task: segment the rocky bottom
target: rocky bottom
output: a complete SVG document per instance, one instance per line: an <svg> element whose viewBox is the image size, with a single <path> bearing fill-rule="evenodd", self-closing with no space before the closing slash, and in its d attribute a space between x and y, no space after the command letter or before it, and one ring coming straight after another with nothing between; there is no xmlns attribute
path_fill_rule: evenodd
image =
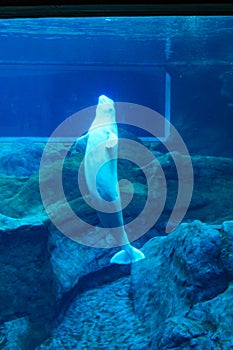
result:
<svg viewBox="0 0 233 350"><path fill-rule="evenodd" d="M139 320L138 316L134 312L134 306L132 298L131 277L125 277L108 285L91 290L78 297L68 310L61 324L53 332L51 337L42 345L37 348L38 350L47 349L91 349L95 350L104 349L108 350L119 349L126 349L135 350L147 348L149 340L149 334L145 327L145 324Z"/></svg>
<svg viewBox="0 0 233 350"><path fill-rule="evenodd" d="M14 284L15 300L12 293L12 304L5 304L6 313L0 328L0 349L11 350L73 349L82 350L94 349L165 350L187 350L191 349L202 350L228 350L233 348L233 228L233 221L227 221L220 225L208 225L197 220L190 223L182 224L167 236L159 236L149 239L141 248L146 258L125 269L117 265L109 265L112 250L101 250L84 247L59 234L56 230L50 232L51 269L48 275L53 281L54 292L48 297L48 290L44 289L44 293L34 294L31 300L31 289L17 289L17 278L23 279L22 272L15 271L14 278L5 293L9 293ZM37 280L33 282L40 289L41 283L37 274ZM44 264L45 270L48 274L48 265ZM3 285L0 291L4 297ZM53 300L54 293L58 296ZM22 264L21 269L27 269ZM10 258L8 264L13 263Z"/></svg>

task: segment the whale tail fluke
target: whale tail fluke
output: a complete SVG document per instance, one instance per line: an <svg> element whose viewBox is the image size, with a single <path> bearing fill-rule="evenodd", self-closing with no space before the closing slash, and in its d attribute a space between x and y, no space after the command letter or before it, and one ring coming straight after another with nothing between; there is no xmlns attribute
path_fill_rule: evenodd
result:
<svg viewBox="0 0 233 350"><path fill-rule="evenodd" d="M110 261L111 263L122 264L130 264L143 259L145 258L144 254L138 249L134 247L133 246L130 252L130 254L128 251L124 250L122 250L114 255L111 259Z"/></svg>

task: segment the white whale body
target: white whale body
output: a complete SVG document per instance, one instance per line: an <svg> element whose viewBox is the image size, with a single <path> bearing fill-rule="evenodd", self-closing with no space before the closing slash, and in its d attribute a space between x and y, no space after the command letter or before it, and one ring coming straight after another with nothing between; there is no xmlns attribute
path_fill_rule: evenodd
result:
<svg viewBox="0 0 233 350"><path fill-rule="evenodd" d="M98 98L98 104L96 110L96 114L87 134L79 138L76 142L76 150L80 150L85 151L84 166L85 179L90 195L98 209L97 214L103 227L108 228L115 228L117 243L123 249L111 258L111 263L124 264L129 264L145 258L144 254L138 249L132 246L129 242L124 226L122 211L120 194L118 184L117 164L118 148L118 131L115 116L114 102L103 94Z"/></svg>

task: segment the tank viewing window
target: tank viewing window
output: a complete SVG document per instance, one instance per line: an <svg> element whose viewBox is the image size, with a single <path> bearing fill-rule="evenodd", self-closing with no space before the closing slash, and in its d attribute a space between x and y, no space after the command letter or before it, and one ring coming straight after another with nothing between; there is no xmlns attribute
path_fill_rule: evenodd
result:
<svg viewBox="0 0 233 350"><path fill-rule="evenodd" d="M142 18L138 17L130 18L125 17L97 18L42 18L1 20L0 25L0 89L1 93L0 114L0 140L22 137L29 137L47 139L58 125L65 119L80 110L96 104L99 95L105 94L117 102L124 102L138 104L153 109L170 120L170 77L163 64L165 54L163 41L157 39L153 17ZM139 137L152 141L149 134L142 130L136 130ZM164 126L159 129L159 137L166 138L169 132Z"/></svg>

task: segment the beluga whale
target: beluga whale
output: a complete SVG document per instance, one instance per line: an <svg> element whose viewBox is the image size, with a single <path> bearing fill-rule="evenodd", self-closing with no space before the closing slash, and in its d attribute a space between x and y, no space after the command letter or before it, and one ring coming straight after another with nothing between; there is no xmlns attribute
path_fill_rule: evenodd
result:
<svg viewBox="0 0 233 350"><path fill-rule="evenodd" d="M130 264L145 258L144 254L138 249L132 246L129 241L124 225L122 210L121 200L118 182L117 164L118 150L118 130L116 120L116 114L113 100L102 94L98 99L98 103L94 119L86 135L79 137L75 144L76 151L80 150L85 151L84 164L84 174L86 183L93 205L96 211L101 224L104 228L110 228L110 231L114 233L114 239L117 243L115 246L122 248L110 260L111 263L122 264Z"/></svg>

